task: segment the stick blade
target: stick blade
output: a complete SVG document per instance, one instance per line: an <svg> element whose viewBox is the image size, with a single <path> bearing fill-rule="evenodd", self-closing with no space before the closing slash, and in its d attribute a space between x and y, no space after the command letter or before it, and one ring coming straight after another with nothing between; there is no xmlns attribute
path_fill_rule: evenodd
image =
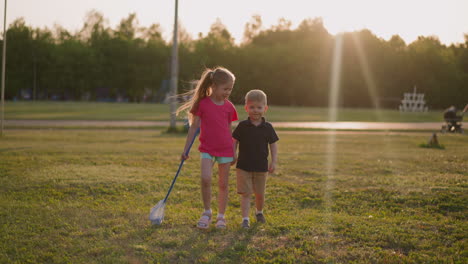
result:
<svg viewBox="0 0 468 264"><path fill-rule="evenodd" d="M151 208L150 212L149 219L153 225L161 225L162 222L164 218L164 211L165 205L164 200L160 200L153 208Z"/></svg>

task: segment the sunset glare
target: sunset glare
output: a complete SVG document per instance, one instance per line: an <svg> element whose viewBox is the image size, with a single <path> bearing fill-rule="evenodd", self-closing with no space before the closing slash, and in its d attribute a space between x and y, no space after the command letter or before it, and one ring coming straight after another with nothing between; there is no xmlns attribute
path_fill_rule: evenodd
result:
<svg viewBox="0 0 468 264"><path fill-rule="evenodd" d="M468 34L468 16L464 13L468 8L468 1L458 0L439 1L435 0L414 0L410 1L398 0L384 0L380 1L364 0L347 1L343 0L311 1L301 0L279 1L258 0L254 1L245 0L229 1L200 0L194 1L189 1L179 0L179 14L181 26L195 38L201 33L205 34L210 30L210 25L219 18L239 44L242 40L245 25L255 13L261 16L264 30L278 24L280 17L290 21L292 28L297 27L302 20L309 18L322 18L325 28L332 34L347 31L353 31L365 28L369 29L377 36L386 39L398 34L408 43L416 40L418 36L438 36L442 43L448 44L464 42L464 34ZM9 24L17 18L23 17L28 25L52 28L57 24L73 32L80 29L83 25L86 13L92 10L96 10L104 15L109 21L109 26L114 27L130 13L136 13L140 26L146 27L155 23L160 24L165 38L169 39L171 35L173 22L174 1L160 1L138 0L134 1L112 0L93 1L89 0L73 1L51 0L17 0L9 2L7 20Z"/></svg>

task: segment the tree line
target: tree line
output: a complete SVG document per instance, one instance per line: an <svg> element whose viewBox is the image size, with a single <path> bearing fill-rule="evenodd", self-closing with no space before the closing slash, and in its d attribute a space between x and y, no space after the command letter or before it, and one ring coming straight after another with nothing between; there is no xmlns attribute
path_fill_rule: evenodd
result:
<svg viewBox="0 0 468 264"><path fill-rule="evenodd" d="M303 20L295 29L286 19L280 19L276 25L264 29L260 15L255 15L245 24L244 39L240 44L236 44L232 36L219 19L213 23L208 34L199 34L195 40L181 27L179 35L179 94L191 88L205 67L223 66L231 70L237 78L231 99L236 103L243 103L243 95L250 89L262 89L269 95L269 104L324 107L328 105L334 55L338 54L337 41L341 42L340 84L339 105L343 107L397 107L405 92L412 92L414 87L424 94L430 108L442 109L452 105L462 107L468 102L468 33L465 37L465 43L444 45L435 36L421 37L409 44L396 34L387 41L367 30L331 35L324 26L320 18ZM103 15L95 10L87 14L83 28L73 33L57 25L52 29L31 28L21 17L8 26L7 39L6 100L97 100L142 102L163 100L169 86L171 43L163 39L160 24L154 24L148 27L139 27L136 15L132 14L122 20L116 28L109 27Z"/></svg>

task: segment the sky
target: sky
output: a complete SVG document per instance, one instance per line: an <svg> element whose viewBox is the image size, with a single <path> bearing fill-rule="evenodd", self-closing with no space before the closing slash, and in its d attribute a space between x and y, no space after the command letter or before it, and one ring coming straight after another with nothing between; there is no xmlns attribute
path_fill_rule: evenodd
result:
<svg viewBox="0 0 468 264"><path fill-rule="evenodd" d="M420 36L438 36L441 42L447 44L464 42L464 34L468 34L468 0L289 0L285 1L277 0L179 0L179 20L182 26L191 34L193 38L197 38L199 32L206 34L218 17L238 43L242 41L245 24L251 19L252 15L260 15L265 29L277 24L280 17L291 21L294 29L303 19L322 17L325 28L332 34L347 31L353 31L366 28L372 31L377 36L387 40L393 35L398 34L409 44ZM7 25L19 17L23 17L28 26L52 29L55 23L73 32L83 27L85 15L91 10L96 10L104 15L113 29L117 26L121 19L126 18L131 13L136 13L139 25L145 27L156 23L161 25L164 38L170 40L174 21L174 0L9 0L7 4ZM1 2L0 13L4 13L4 2ZM3 16L0 22L3 28Z"/></svg>

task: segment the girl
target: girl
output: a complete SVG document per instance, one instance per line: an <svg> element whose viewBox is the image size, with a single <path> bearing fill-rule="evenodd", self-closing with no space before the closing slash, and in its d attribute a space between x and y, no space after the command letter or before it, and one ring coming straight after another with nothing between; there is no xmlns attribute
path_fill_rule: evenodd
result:
<svg viewBox="0 0 468 264"><path fill-rule="evenodd" d="M184 110L189 109L189 121L191 125L189 129L184 150L181 156L184 160L189 157L185 154L194 136L197 129L201 127L199 152L201 152L201 188L204 211L201 217L197 223L197 227L201 229L208 229L212 219L211 202L211 190L212 168L213 162L218 162L219 177L218 180L219 191L218 198L218 212L216 223L216 228L226 228L226 221L224 215L226 208L228 196L228 179L230 166L233 161L234 152L231 133L231 122L238 119L237 113L233 104L228 100L233 88L235 77L229 70L221 67L213 69L206 69L203 73L195 89L189 93L193 94L191 99L177 110L177 114Z"/></svg>

